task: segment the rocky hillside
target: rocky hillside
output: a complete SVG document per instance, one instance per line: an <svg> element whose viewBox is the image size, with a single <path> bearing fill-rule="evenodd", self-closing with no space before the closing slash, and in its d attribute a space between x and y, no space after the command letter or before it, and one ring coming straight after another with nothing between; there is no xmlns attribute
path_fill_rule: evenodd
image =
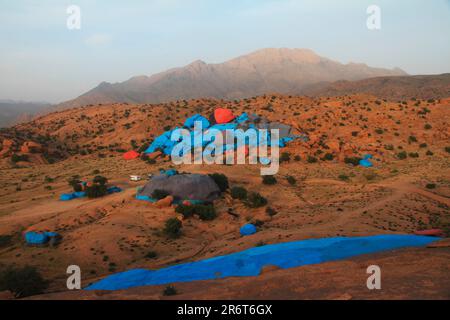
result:
<svg viewBox="0 0 450 320"><path fill-rule="evenodd" d="M403 76L387 77L379 77L354 81L345 81L343 80L331 83L321 83L312 85L303 91L304 95L319 96L338 96L362 93L371 94L381 98L393 100L400 100L413 98L424 99L426 100L431 99L450 97L450 74L448 74L434 75Z"/></svg>
<svg viewBox="0 0 450 320"><path fill-rule="evenodd" d="M306 161L319 161L323 159L344 161L346 157L356 156L368 152L381 155L383 160L393 159L403 152L423 155L439 150L448 142L450 136L448 107L450 103L450 99L432 100L407 100L396 102L391 102L365 95L360 95L330 98L316 98L270 95L235 101L207 99L194 100L150 105L107 104L72 109L49 114L28 123L18 125L9 131L10 136L20 144L32 138L37 142L57 152L58 157L80 156L85 157L106 157L120 154L131 149L143 151L154 138L170 128L183 125L186 118L196 113L208 116L218 107L230 108L237 115L243 112L256 113L274 121L279 121L291 125L295 132L307 134L311 140L307 142L295 141L286 150ZM3 157L10 157L14 152L4 146Z"/></svg>
<svg viewBox="0 0 450 320"><path fill-rule="evenodd" d="M390 70L378 68L372 68L364 64L358 64L354 63L344 64L322 57L307 49L265 49L218 64L208 64L202 61L196 61L184 67L169 70L155 75L134 77L127 81L113 84L104 82L97 87L75 99L62 104L60 108L75 107L91 104L104 103L158 103L181 99L196 99L202 97L233 99L249 97L275 92L283 94L300 94L305 87L315 83L342 80L358 80L372 77L406 75L404 71L398 69Z"/></svg>
<svg viewBox="0 0 450 320"><path fill-rule="evenodd" d="M39 164L44 164L53 163L68 157L69 155L66 150L64 143L51 136L48 134L42 135L26 129L4 128L0 130L0 168L21 167Z"/></svg>
<svg viewBox="0 0 450 320"><path fill-rule="evenodd" d="M33 116L50 108L50 104L42 102L24 102L8 100L0 100L0 128L31 120Z"/></svg>

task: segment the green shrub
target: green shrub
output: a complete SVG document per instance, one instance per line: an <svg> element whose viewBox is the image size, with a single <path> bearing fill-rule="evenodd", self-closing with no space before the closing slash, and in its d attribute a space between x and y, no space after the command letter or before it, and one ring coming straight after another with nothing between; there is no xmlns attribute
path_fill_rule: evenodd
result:
<svg viewBox="0 0 450 320"><path fill-rule="evenodd" d="M274 209L271 207L267 207L266 210L266 214L271 217L275 216L278 212Z"/></svg>
<svg viewBox="0 0 450 320"><path fill-rule="evenodd" d="M448 153L450 153L450 146L446 146L448 147L445 147L445 151Z"/></svg>
<svg viewBox="0 0 450 320"><path fill-rule="evenodd" d="M93 199L102 197L108 194L106 185L96 184L91 185L93 186L86 187L86 194L89 199Z"/></svg>
<svg viewBox="0 0 450 320"><path fill-rule="evenodd" d="M426 153L427 156L432 156L435 154L431 151L429 149Z"/></svg>
<svg viewBox="0 0 450 320"><path fill-rule="evenodd" d="M407 158L407 156L408 156L406 151L403 151L399 153L398 152L397 157L398 159L403 160Z"/></svg>
<svg viewBox="0 0 450 320"><path fill-rule="evenodd" d="M315 156L310 156L310 154L307 158L307 162L310 163L315 163L317 162L317 158L313 157Z"/></svg>
<svg viewBox="0 0 450 320"><path fill-rule="evenodd" d="M359 157L346 157L344 160L345 163L348 164L352 164L354 166L358 166L360 161L363 159Z"/></svg>
<svg viewBox="0 0 450 320"><path fill-rule="evenodd" d="M163 230L166 235L171 238L175 239L180 237L181 236L182 222L175 218L171 218L167 220L166 219L164 230Z"/></svg>
<svg viewBox="0 0 450 320"><path fill-rule="evenodd" d="M254 192L250 192L252 193L249 193L246 201L245 202L246 205L251 208L258 208L267 205L267 199L258 193Z"/></svg>
<svg viewBox="0 0 450 320"><path fill-rule="evenodd" d="M208 175L215 181L215 182L218 186L221 191L221 192L225 192L229 187L229 183L228 178L223 174L216 173Z"/></svg>
<svg viewBox="0 0 450 320"><path fill-rule="evenodd" d="M292 176L287 176L286 179L290 185L296 185L297 180Z"/></svg>
<svg viewBox="0 0 450 320"><path fill-rule="evenodd" d="M414 136L409 136L408 141L409 143L413 143L417 142L417 138Z"/></svg>
<svg viewBox="0 0 450 320"><path fill-rule="evenodd" d="M176 212L182 214L184 218L188 218L194 216L192 215L197 214L201 220L207 221L214 220L217 216L215 209L213 205L204 205L200 204L192 205L186 205L180 204L175 210Z"/></svg>
<svg viewBox="0 0 450 320"><path fill-rule="evenodd" d="M245 188L237 186L231 189L231 197L234 199L244 200L247 198L248 192Z"/></svg>
<svg viewBox="0 0 450 320"><path fill-rule="evenodd" d="M175 287L173 286L167 286L163 291L163 295L166 296L173 296L177 294L177 291Z"/></svg>
<svg viewBox="0 0 450 320"><path fill-rule="evenodd" d="M322 160L327 161L332 161L334 159L334 155L331 153L326 153L322 159Z"/></svg>
<svg viewBox="0 0 450 320"><path fill-rule="evenodd" d="M394 150L394 146L391 144L387 144L389 145L385 145L385 149L390 151Z"/></svg>
<svg viewBox="0 0 450 320"><path fill-rule="evenodd" d="M12 242L12 236L10 235L0 235L0 248L9 246Z"/></svg>
<svg viewBox="0 0 450 320"><path fill-rule="evenodd" d="M52 178L48 176L47 175L44 179L45 183L50 183L54 182L54 178Z"/></svg>
<svg viewBox="0 0 450 320"><path fill-rule="evenodd" d="M156 189L152 192L151 196L153 199L160 200L165 198L171 194L167 191L158 189Z"/></svg>
<svg viewBox="0 0 450 320"><path fill-rule="evenodd" d="M20 268L9 268L4 271L0 273L0 291L4 291L8 290L13 294L15 298L22 298L43 293L43 292L48 286L48 282L44 280L40 273L38 272L36 268L28 266Z"/></svg>
<svg viewBox="0 0 450 320"><path fill-rule="evenodd" d="M29 160L28 156L26 155L21 155L13 154L11 158L11 160L13 163L22 162L22 161L25 162Z"/></svg>
<svg viewBox="0 0 450 320"><path fill-rule="evenodd" d="M345 175L346 174L342 174L338 176L338 179L343 181L347 181L349 180L349 176Z"/></svg>
<svg viewBox="0 0 450 320"><path fill-rule="evenodd" d="M294 158L295 161L301 161L301 157L298 155L297 154Z"/></svg>
<svg viewBox="0 0 450 320"><path fill-rule="evenodd" d="M270 175L265 175L267 176L263 176L263 184L268 185L275 185L277 182L276 178L274 176Z"/></svg>
<svg viewBox="0 0 450 320"><path fill-rule="evenodd" d="M217 216L215 209L213 205L194 205L194 210L195 214L197 214L201 220L208 221L214 220Z"/></svg>
<svg viewBox="0 0 450 320"><path fill-rule="evenodd" d="M100 175L96 176L95 176L93 180L93 183L102 185L106 185L108 181L108 179L102 176L98 176Z"/></svg>
<svg viewBox="0 0 450 320"><path fill-rule="evenodd" d="M414 158L419 158L419 154L416 152L412 152L408 154L409 157Z"/></svg>
<svg viewBox="0 0 450 320"><path fill-rule="evenodd" d="M175 212L182 214L184 218L188 218L193 216L194 212L194 207L191 205L185 205L181 204L176 207Z"/></svg>
<svg viewBox="0 0 450 320"><path fill-rule="evenodd" d="M430 183L426 185L426 188L429 189L435 189L436 188L436 184L432 183Z"/></svg>
<svg viewBox="0 0 450 320"><path fill-rule="evenodd" d="M73 188L74 192L80 192L84 189L83 188L80 180L75 177L68 181L69 185Z"/></svg>
<svg viewBox="0 0 450 320"><path fill-rule="evenodd" d="M433 128L432 127L430 124L425 124L424 128L425 130L429 130Z"/></svg>
<svg viewBox="0 0 450 320"><path fill-rule="evenodd" d="M291 158L291 156L289 152L282 152L281 156L280 157L280 162L289 162Z"/></svg>
<svg viewBox="0 0 450 320"><path fill-rule="evenodd" d="M154 259L159 255L154 251L149 251L145 256L145 258L150 259Z"/></svg>

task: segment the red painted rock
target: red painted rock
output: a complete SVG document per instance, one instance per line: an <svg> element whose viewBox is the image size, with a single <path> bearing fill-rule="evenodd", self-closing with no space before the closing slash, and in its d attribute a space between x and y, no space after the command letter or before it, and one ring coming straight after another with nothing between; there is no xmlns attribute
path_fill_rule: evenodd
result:
<svg viewBox="0 0 450 320"><path fill-rule="evenodd" d="M131 160L139 158L140 154L137 152L133 150L132 151L126 152L123 156L124 159L127 160Z"/></svg>
<svg viewBox="0 0 450 320"><path fill-rule="evenodd" d="M231 122L235 117L231 111L227 109L221 108L219 108L214 111L214 115L215 119L218 124L222 124Z"/></svg>

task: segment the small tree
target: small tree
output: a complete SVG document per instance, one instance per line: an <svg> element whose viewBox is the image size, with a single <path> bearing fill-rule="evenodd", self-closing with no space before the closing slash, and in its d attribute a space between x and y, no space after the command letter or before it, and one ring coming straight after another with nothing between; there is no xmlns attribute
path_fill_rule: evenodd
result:
<svg viewBox="0 0 450 320"><path fill-rule="evenodd" d="M313 157L315 156L310 156L310 154L307 158L307 162L310 163L315 163L317 162L317 158Z"/></svg>
<svg viewBox="0 0 450 320"><path fill-rule="evenodd" d="M267 176L263 176L263 184L268 185L274 185L278 182L277 181L275 177L270 175L265 175Z"/></svg>
<svg viewBox="0 0 450 320"><path fill-rule="evenodd" d="M245 188L237 186L231 189L231 195L233 199L245 200L247 197L248 192Z"/></svg>
<svg viewBox="0 0 450 320"><path fill-rule="evenodd" d="M10 235L0 235L0 248L3 247L9 246L12 242L12 236Z"/></svg>
<svg viewBox="0 0 450 320"><path fill-rule="evenodd" d="M102 176L98 176L100 175L96 176L93 180L93 181L95 184L106 185L108 181L108 179Z"/></svg>
<svg viewBox="0 0 450 320"><path fill-rule="evenodd" d="M182 204L178 206L177 207L175 211L178 213L182 214L184 218L188 218L194 215L195 214L197 214L201 220L210 221L210 220L214 220L217 216L215 209L213 205L204 205L200 204L192 205L184 205Z"/></svg>
<svg viewBox="0 0 450 320"><path fill-rule="evenodd" d="M223 174L216 173L208 175L215 181L215 182L218 186L221 191L221 192L225 192L229 187L229 183L228 178Z"/></svg>
<svg viewBox="0 0 450 320"><path fill-rule="evenodd" d="M175 218L169 218L165 223L164 233L169 237L175 239L180 237L181 235L182 224L181 221Z"/></svg>
<svg viewBox="0 0 450 320"><path fill-rule="evenodd" d="M282 153L279 160L281 161L279 162L289 162L291 158L291 154L288 152L282 152Z"/></svg>
<svg viewBox="0 0 450 320"><path fill-rule="evenodd" d="M214 220L217 216L215 209L213 205L196 205L194 209L196 214L200 217L201 220L208 221Z"/></svg>
<svg viewBox="0 0 450 320"><path fill-rule="evenodd" d="M174 286L168 286L164 289L163 294L165 296L173 296L177 294L177 290L176 289Z"/></svg>
<svg viewBox="0 0 450 320"><path fill-rule="evenodd" d="M352 164L354 166L358 166L360 161L363 159L359 157L346 157L344 160L345 163L348 164Z"/></svg>
<svg viewBox="0 0 450 320"><path fill-rule="evenodd" d="M83 189L82 185L80 180L76 178L73 178L68 181L69 185L73 188L74 192L81 192Z"/></svg>
<svg viewBox="0 0 450 320"><path fill-rule="evenodd" d="M267 199L258 193L254 192L250 192L248 196L246 201L245 202L246 205L251 208L258 208L267 205Z"/></svg>
<svg viewBox="0 0 450 320"><path fill-rule="evenodd" d="M398 152L397 157L398 159L403 160L407 158L407 156L408 156L406 151L403 151L399 153Z"/></svg>
<svg viewBox="0 0 450 320"><path fill-rule="evenodd" d="M286 177L286 179L290 185L296 185L297 181L295 178L295 177L289 175L289 176Z"/></svg>
<svg viewBox="0 0 450 320"><path fill-rule="evenodd" d="M40 294L48 287L48 283L34 267L26 266L22 268L10 268L0 273L0 291L4 291L8 290L13 294L15 298L21 298L30 296Z"/></svg>
<svg viewBox="0 0 450 320"><path fill-rule="evenodd" d="M88 198L92 199L102 197L106 195L107 193L107 187L104 185L97 184L93 184L93 185L86 188L86 194Z"/></svg>
<svg viewBox="0 0 450 320"><path fill-rule="evenodd" d="M267 207L266 210L267 215L271 217L275 216L277 213L277 211L271 207Z"/></svg>

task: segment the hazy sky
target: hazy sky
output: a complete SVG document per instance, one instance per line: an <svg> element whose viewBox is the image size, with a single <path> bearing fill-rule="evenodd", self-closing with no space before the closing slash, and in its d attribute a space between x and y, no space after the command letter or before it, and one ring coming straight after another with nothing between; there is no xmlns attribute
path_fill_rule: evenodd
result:
<svg viewBox="0 0 450 320"><path fill-rule="evenodd" d="M0 99L35 100L58 102L76 97L103 81L114 82L123 81L135 75L149 75L173 67L182 66L199 59L212 63L219 62L262 48L273 47L310 48L320 55L342 62L362 62L379 67L399 67L412 74L424 74L450 72L450 0L444 0L284 0L121 0L0 0ZM376 3L381 9L381 30L373 31L366 29L367 7ZM78 5L81 10L81 30L68 30L66 26L67 15L66 10L69 5Z"/></svg>

